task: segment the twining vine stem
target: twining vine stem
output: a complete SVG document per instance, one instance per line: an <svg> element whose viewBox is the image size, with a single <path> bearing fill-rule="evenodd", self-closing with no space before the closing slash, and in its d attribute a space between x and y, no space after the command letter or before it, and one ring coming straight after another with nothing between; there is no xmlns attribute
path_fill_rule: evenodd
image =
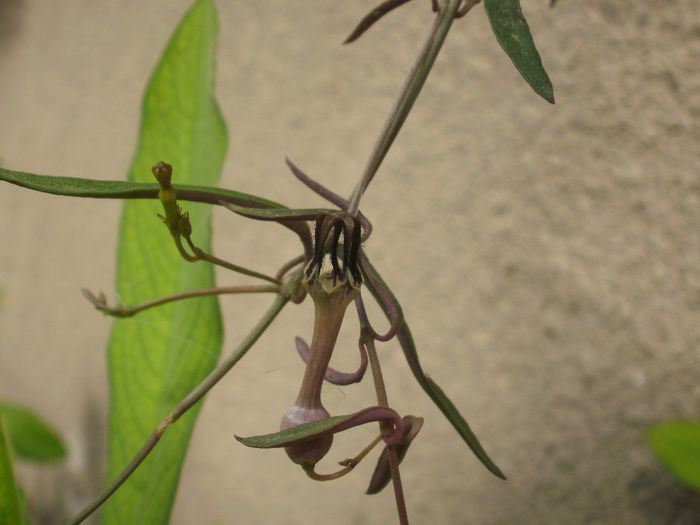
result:
<svg viewBox="0 0 700 525"><path fill-rule="evenodd" d="M426 41L404 81L371 153L363 174L351 196L347 212L352 215L357 215L361 197L377 171L411 110L429 74L463 0L446 0L439 8L438 15ZM374 337L361 298L357 298L356 303L361 326L361 337L369 357L379 406L389 406L383 378L374 342ZM388 446L388 454L400 525L408 525L408 517L400 475L398 456L395 446ZM479 0L467 0L464 14Z"/></svg>
<svg viewBox="0 0 700 525"><path fill-rule="evenodd" d="M378 404L380 406L389 407L388 398L374 341L373 331L371 328L362 299L358 297L355 302L361 328L361 342L366 348L370 363ZM399 461L395 445L388 445L388 454L395 497L400 525L409 525L408 516L402 484L400 476ZM382 434L391 432L391 423L380 423L380 427Z"/></svg>
<svg viewBox="0 0 700 525"><path fill-rule="evenodd" d="M108 306L103 298L97 297L86 289L82 290L84 297L90 302L99 310L110 315L117 317L129 317L148 309L169 303L191 298L203 297L215 295L249 294L272 293L279 293L279 287L274 285L248 285L244 286L234 286L207 288L187 291L178 293L140 304L131 306L117 305L113 307Z"/></svg>
<svg viewBox="0 0 700 525"><path fill-rule="evenodd" d="M76 525L82 522L103 504L132 474L146 458L155 447L166 429L186 412L204 396L247 352L270 325L290 299L289 294L279 294L275 300L256 325L239 344L230 355L226 358L193 390L189 393L161 423L139 451L131 462L99 497L91 503L72 520L71 525ZM300 277L300 271L293 279L297 287Z"/></svg>
<svg viewBox="0 0 700 525"><path fill-rule="evenodd" d="M352 216L357 213L360 199L378 169L411 110L430 72L455 17L462 0L446 0L440 9L429 36L408 73L400 89L399 94L392 107L371 153L363 174L350 199L350 205L347 210Z"/></svg>

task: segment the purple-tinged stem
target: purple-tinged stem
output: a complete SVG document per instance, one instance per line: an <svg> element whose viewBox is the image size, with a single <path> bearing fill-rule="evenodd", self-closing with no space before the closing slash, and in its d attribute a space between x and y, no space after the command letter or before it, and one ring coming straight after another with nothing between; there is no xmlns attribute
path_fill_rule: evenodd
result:
<svg viewBox="0 0 700 525"><path fill-rule="evenodd" d="M455 17L462 0L445 0L440 7L439 13L429 35L401 87L399 95L393 105L371 153L363 174L352 195L347 212L352 215L357 213L361 197L374 176L394 141L412 108L427 78Z"/></svg>
<svg viewBox="0 0 700 525"><path fill-rule="evenodd" d="M365 310L360 297L358 297L355 302L360 320L363 341L368 354L377 396L378 405L388 407L388 399L379 361L374 342L374 337L371 335L369 323ZM387 444L387 448L397 509L400 525L409 525L408 515L405 500L400 474L399 463L396 445ZM391 430L386 423L382 422L380 428L383 435Z"/></svg>

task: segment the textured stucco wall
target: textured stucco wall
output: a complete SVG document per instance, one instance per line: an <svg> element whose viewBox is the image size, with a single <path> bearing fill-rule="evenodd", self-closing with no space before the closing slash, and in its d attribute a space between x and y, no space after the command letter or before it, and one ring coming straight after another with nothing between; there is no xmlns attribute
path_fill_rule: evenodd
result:
<svg viewBox="0 0 700 525"><path fill-rule="evenodd" d="M427 370L444 386L510 480L506 484L486 473L413 380L395 343L381 347L391 399L400 412L423 415L427 421L402 470L414 523L477 524L655 524L700 522L700 497L680 487L653 458L646 447L646 428L658 420L700 417L700 9L696 0L561 0L553 11L541 0L522 1L555 90L557 106L550 106L531 93L494 41L481 5L454 27L425 90L362 205L376 228L367 250L402 301ZM338 44L376 0L273 2L218 2L222 24L217 89L232 139L222 185L303 207L322 204L288 174L282 160L287 154L313 176L345 195L352 189L404 73L431 23L427 2L409 3L350 48ZM2 184L0 188L0 396L31 405L65 434L73 454L65 467L20 470L44 523L74 509L98 488L101 466L93 461L103 452L106 393L103 349L111 325L80 297L81 285L112 294L119 203L71 200L36 194ZM141 92L152 65L188 1L117 2L9 0L0 4L0 160L9 168L60 175L123 178L135 144ZM271 431L295 395L303 367L293 348L293 334L310 335L311 305L287 311L254 350L208 398L196 428L172 523L392 523L394 510L390 490L374 498L362 496L373 461L336 483L313 484L280 452L252 451L234 442L233 435ZM296 241L282 229L243 221L217 209L214 237L218 253L270 271L297 251ZM225 298L226 350L236 342L264 308L266 299ZM367 382L347 389L325 388L326 405L339 414L371 404L372 392ZM336 359L349 367L356 359L354 323L346 323ZM346 437L333 457L343 457L358 448Z"/></svg>

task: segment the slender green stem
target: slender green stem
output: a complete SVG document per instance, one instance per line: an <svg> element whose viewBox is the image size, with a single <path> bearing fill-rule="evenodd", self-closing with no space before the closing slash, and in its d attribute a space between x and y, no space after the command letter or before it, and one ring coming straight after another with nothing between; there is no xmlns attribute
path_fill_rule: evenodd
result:
<svg viewBox="0 0 700 525"><path fill-rule="evenodd" d="M198 249L197 255L204 261L208 262L241 274L261 279L276 285L282 284L280 280L268 275L228 262L206 253Z"/></svg>
<svg viewBox="0 0 700 525"><path fill-rule="evenodd" d="M153 450L168 427L176 421L203 397L248 351L277 316L290 299L290 294L280 294L256 325L227 358L222 361L195 389L191 391L161 423L128 465L102 494L91 503L71 521L71 525L76 525L82 522L94 512L123 484ZM300 277L300 272L295 278L297 285Z"/></svg>
<svg viewBox="0 0 700 525"><path fill-rule="evenodd" d="M99 310L109 315L122 318L126 317L130 317L147 309L173 302L186 299L214 295L241 294L272 293L279 293L279 287L272 285L251 285L249 286L234 286L209 288L187 291L159 298L155 300L132 306L117 305L113 307L108 306L104 300L103 296L98 297L94 296L91 292L85 289L82 290L84 297L94 305Z"/></svg>
<svg viewBox="0 0 700 525"><path fill-rule="evenodd" d="M281 280L253 270L228 262L205 252L194 244L189 237L185 238L194 255L190 255L185 249L179 235L173 236L177 248L182 257L189 262L205 261L241 274L261 279L277 285L281 285Z"/></svg>
<svg viewBox="0 0 700 525"><path fill-rule="evenodd" d="M462 0L446 0L441 8L425 44L418 55L405 80L376 142L362 176L351 197L348 213L355 214L359 206L359 202L362 195L374 176L406 119L426 80L450 28Z"/></svg>

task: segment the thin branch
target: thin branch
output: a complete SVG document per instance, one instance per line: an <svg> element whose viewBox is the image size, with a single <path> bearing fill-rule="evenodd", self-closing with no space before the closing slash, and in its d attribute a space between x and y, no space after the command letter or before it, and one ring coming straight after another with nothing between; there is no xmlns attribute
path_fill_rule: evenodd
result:
<svg viewBox="0 0 700 525"><path fill-rule="evenodd" d="M437 17L426 42L409 72L376 142L362 176L351 197L348 213L355 214L358 210L360 198L373 178L407 117L427 78L455 17L462 0L447 0Z"/></svg>
<svg viewBox="0 0 700 525"><path fill-rule="evenodd" d="M387 445L389 459L391 470L392 479L400 524L405 525L409 524L405 499L400 474L399 463L396 445ZM387 396L376 350L373 339L369 339L366 344L367 349L376 389L378 402L379 406L388 406ZM381 423L381 427L384 432L387 427L385 423Z"/></svg>
<svg viewBox="0 0 700 525"><path fill-rule="evenodd" d="M76 525L82 522L94 512L129 478L155 447L163 434L171 424L175 422L204 396L248 351L277 316L289 300L289 296L280 294L276 299L257 324L246 337L225 360L220 363L195 389L191 391L161 423L128 465L102 494L91 503L72 520L70 525ZM297 282L300 275L296 275Z"/></svg>
<svg viewBox="0 0 700 525"><path fill-rule="evenodd" d="M190 255L184 248L179 236L173 236L176 246L182 257L189 262L204 261L241 274L257 278L270 282L276 285L282 285L280 280L262 273L228 262L217 257L207 253L198 247L194 245L189 236L184 237L194 255Z"/></svg>
<svg viewBox="0 0 700 525"><path fill-rule="evenodd" d="M363 340L369 359L373 377L378 404L380 406L388 407L388 399L379 361L374 342L374 338L369 331L369 321L359 296L355 302L357 309L360 322ZM400 474L399 462L396 445L391 445L387 444L387 448L393 485L399 520L401 525L409 525L408 516ZM383 435L390 430L386 423L382 422L380 428Z"/></svg>
<svg viewBox="0 0 700 525"><path fill-rule="evenodd" d="M316 481L329 481L338 479L351 472L378 443L382 441L383 436L380 434L367 446L357 455L353 458L342 460L339 464L345 468L329 474L320 474L315 471L315 465L303 466L304 470L308 477Z"/></svg>
<svg viewBox="0 0 700 525"><path fill-rule="evenodd" d="M103 295L96 296L86 289L82 289L83 296L99 310L108 315L123 318L130 317L147 309L173 302L186 299L214 295L241 294L270 293L275 293L279 292L279 287L272 285L264 285L256 286L252 285L250 286L234 286L209 288L187 291L159 298L155 300L132 306L117 305L112 307L108 306Z"/></svg>

